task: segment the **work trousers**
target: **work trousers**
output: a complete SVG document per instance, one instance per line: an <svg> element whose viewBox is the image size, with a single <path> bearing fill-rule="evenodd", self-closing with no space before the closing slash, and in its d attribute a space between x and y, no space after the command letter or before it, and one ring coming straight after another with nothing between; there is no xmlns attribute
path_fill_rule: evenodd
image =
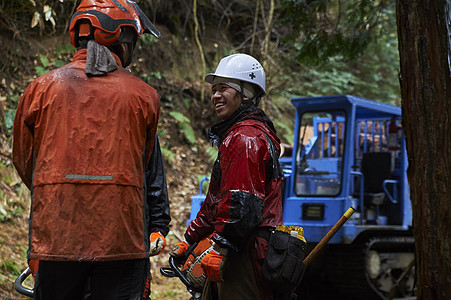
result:
<svg viewBox="0 0 451 300"><path fill-rule="evenodd" d="M250 299L254 300L273 299L272 291L262 286L261 274L258 274L256 263L253 257L252 252L254 244L252 238L240 253L234 253L231 251L224 257L224 261L222 273L223 277L223 281L219 283L212 282L207 279L203 290L201 300L227 300Z"/></svg>
<svg viewBox="0 0 451 300"><path fill-rule="evenodd" d="M147 277L150 273L148 259L139 259L137 260L109 261L110 262L71 262L49 261L40 261L34 291L34 300L81 300L85 299L94 300L141 300L145 286Z"/></svg>

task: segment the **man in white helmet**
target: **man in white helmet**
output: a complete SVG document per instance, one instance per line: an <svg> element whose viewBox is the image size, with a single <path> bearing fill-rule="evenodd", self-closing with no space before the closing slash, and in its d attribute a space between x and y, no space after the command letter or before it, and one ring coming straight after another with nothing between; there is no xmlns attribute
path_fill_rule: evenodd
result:
<svg viewBox="0 0 451 300"><path fill-rule="evenodd" d="M190 245L203 239L211 233L214 242L213 250L203 258L201 264L207 278L202 295L202 299L275 299L271 289L262 278L261 269L266 252L269 232L282 222L282 209L281 188L282 172L278 162L280 142L273 124L263 111L257 107L260 98L265 95L265 73L260 63L254 57L244 54L236 54L222 58L215 72L206 76L205 80L211 84L211 103L217 115L222 121L211 128L209 133L211 141L219 148L218 156L214 164L207 196L197 216L189 225L185 233L185 240L177 245L171 252L172 256L178 257L183 256Z"/></svg>

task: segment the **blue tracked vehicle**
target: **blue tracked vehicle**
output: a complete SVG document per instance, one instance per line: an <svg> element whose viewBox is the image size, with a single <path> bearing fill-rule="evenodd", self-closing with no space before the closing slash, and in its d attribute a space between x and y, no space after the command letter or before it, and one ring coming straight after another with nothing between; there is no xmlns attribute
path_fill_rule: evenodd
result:
<svg viewBox="0 0 451 300"><path fill-rule="evenodd" d="M401 108L349 95L298 98L290 99L296 110L293 147L284 147L279 161L283 166L285 178L283 190L283 224L303 227L310 251L327 233L349 207L354 207L356 212L328 243L308 267L303 283L299 289L300 299L328 299L324 293L325 285L336 294L343 293L347 299L387 299L391 297L411 297L414 292L414 241L412 231L412 211L406 172L408 164L401 122ZM200 188L199 194L192 197L192 209L190 219L194 218L205 196Z"/></svg>

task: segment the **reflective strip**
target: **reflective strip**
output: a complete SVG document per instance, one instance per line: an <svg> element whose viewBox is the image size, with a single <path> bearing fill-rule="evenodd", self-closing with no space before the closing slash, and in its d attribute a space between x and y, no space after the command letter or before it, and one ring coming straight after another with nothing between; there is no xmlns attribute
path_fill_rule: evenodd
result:
<svg viewBox="0 0 451 300"><path fill-rule="evenodd" d="M91 175L73 174L66 174L66 179L74 179L93 180L113 180L113 176L109 175Z"/></svg>

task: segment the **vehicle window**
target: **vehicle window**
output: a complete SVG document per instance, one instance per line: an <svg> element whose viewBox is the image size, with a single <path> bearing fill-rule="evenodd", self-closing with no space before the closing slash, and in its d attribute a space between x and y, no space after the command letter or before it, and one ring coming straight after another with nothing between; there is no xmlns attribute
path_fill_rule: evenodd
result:
<svg viewBox="0 0 451 300"><path fill-rule="evenodd" d="M325 113L317 112L304 114L301 119L301 125L299 135L299 144L296 162L296 174L295 193L299 196L320 196L324 195L331 196L337 195L341 191L342 173L342 167L344 151L345 131L345 125L346 119L343 111Z"/></svg>

